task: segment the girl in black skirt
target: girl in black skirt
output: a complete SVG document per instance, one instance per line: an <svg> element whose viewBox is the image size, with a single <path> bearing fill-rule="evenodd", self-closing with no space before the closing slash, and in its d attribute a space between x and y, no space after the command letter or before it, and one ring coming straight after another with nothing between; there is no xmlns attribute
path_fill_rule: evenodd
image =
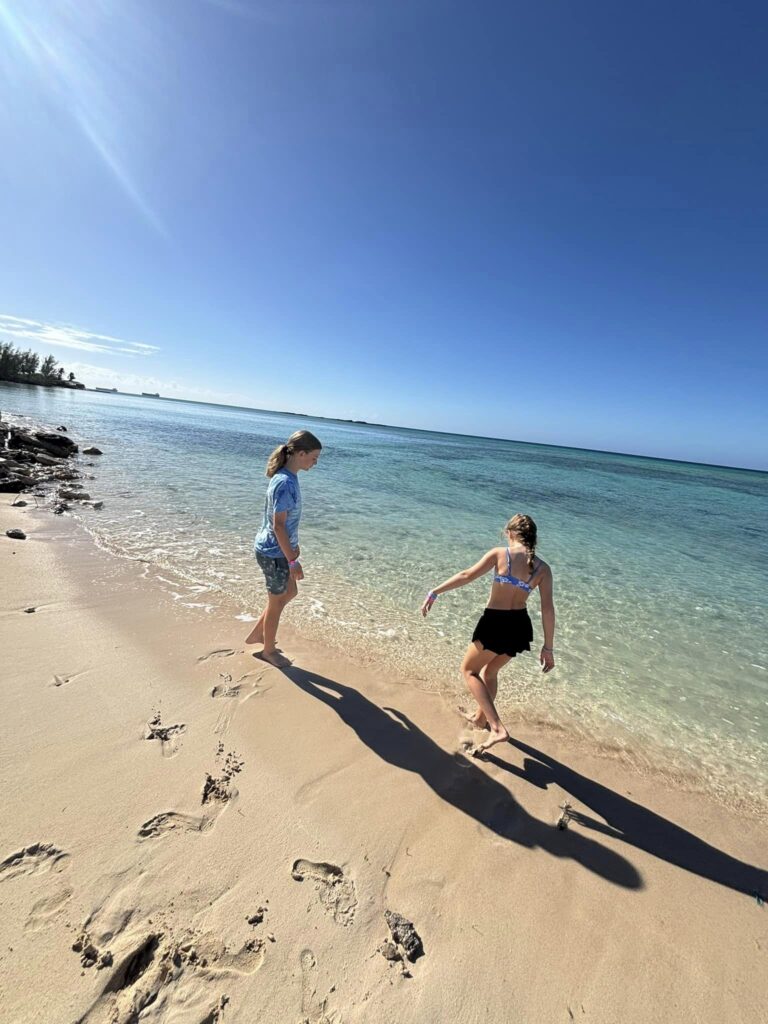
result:
<svg viewBox="0 0 768 1024"><path fill-rule="evenodd" d="M487 606L477 624L461 666L465 680L478 705L478 712L466 717L475 728L489 730L489 737L473 748L472 754L477 756L495 744L508 740L509 734L499 717L494 704L499 670L520 652L529 651L533 636L532 626L526 607L527 600L532 590L539 589L544 639L539 658L543 672L549 672L555 666L553 645L555 625L552 572L549 566L535 555L537 532L535 523L528 515L517 515L509 520L505 529L509 545L492 549L476 565L457 574L428 592L421 610L425 617L439 595L467 584L494 570L493 582Z"/></svg>

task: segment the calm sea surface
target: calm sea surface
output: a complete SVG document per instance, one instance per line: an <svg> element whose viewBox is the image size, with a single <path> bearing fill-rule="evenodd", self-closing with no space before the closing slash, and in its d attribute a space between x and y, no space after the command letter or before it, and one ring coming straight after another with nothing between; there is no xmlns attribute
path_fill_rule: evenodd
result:
<svg viewBox="0 0 768 1024"><path fill-rule="evenodd" d="M425 623L417 613L425 591L501 542L502 525L515 511L531 514L539 526L539 553L553 566L557 615L557 670L543 677L532 654L517 659L501 675L500 705L511 721L521 717L570 729L605 752L759 807L768 792L768 474L487 439L363 425L216 406L0 384L0 410L53 425L66 424L79 439L104 449L88 489L105 503L104 511L75 513L106 548L148 561L181 603L214 609L224 593L235 600L245 618L262 608L263 583L250 551L263 509L265 460L273 447L300 426L315 431L325 446L319 467L300 478L305 503L300 542L307 580L287 616L300 631L419 679L425 688L459 692L458 663L489 591L486 579L441 598ZM537 594L528 603L541 642ZM250 628L235 622L235 634Z"/></svg>

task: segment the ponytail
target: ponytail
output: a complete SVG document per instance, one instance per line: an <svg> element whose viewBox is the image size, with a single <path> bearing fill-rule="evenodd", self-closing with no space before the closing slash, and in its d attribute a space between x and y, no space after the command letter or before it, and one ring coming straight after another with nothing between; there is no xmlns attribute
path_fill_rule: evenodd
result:
<svg viewBox="0 0 768 1024"><path fill-rule="evenodd" d="M266 468L265 475L269 478L273 477L278 470L284 467L287 461L289 453L287 444L283 443L273 450L268 460Z"/></svg>
<svg viewBox="0 0 768 1024"><path fill-rule="evenodd" d="M267 462L265 474L269 479L285 466L290 456L297 452L303 452L318 451L322 449L322 444L315 435L308 431L300 430L291 435L286 442L274 449Z"/></svg>

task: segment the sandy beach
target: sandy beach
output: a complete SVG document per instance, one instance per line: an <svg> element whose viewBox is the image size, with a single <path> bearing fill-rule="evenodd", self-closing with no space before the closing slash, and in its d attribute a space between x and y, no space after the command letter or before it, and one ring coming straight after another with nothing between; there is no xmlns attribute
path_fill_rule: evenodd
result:
<svg viewBox="0 0 768 1024"><path fill-rule="evenodd" d="M465 755L472 735L446 700L417 686L283 632L282 645L295 659L283 672L258 661L242 641L249 627L224 606L215 614L179 607L139 564L103 553L71 519L11 505L13 495L2 495L0 513L2 781L5 807L0 828L0 1001L8 1024L153 1021L180 1024L518 1021L529 1023L765 1022L764 980L768 955L768 911L752 893L766 891L765 827L761 822L574 747L565 734L514 727L514 742L478 763ZM567 829L555 827L565 801L574 809ZM4 535L15 526L28 534L23 542Z"/></svg>

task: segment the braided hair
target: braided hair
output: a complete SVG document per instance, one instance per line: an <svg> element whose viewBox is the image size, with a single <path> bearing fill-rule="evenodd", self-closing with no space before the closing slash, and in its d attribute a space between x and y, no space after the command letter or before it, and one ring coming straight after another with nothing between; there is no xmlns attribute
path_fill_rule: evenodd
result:
<svg viewBox="0 0 768 1024"><path fill-rule="evenodd" d="M533 573L535 558L535 552L537 541L537 528L535 522L528 516L524 514L517 514L510 519L505 528L507 533L513 534L517 535L527 552L527 559L529 571Z"/></svg>

